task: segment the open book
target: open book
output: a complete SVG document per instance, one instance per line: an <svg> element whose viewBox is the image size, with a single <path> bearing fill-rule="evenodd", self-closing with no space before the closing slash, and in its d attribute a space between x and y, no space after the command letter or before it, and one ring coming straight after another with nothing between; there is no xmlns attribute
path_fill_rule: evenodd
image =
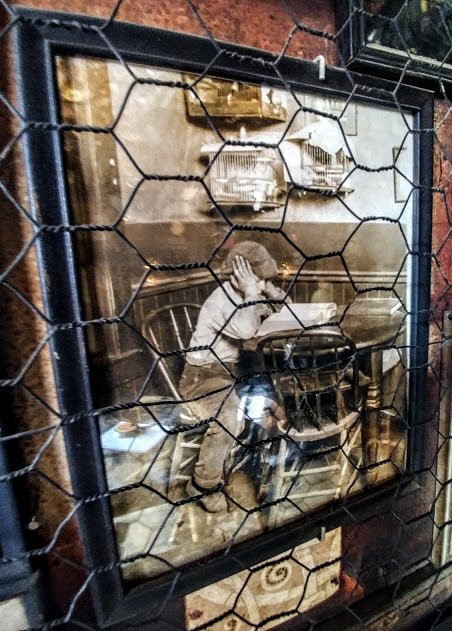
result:
<svg viewBox="0 0 452 631"><path fill-rule="evenodd" d="M273 333L281 332L287 330L292 330L323 323L328 322L337 314L337 305L334 303L294 303L289 305L284 305L280 312L272 314L264 320L255 337L261 337Z"/></svg>

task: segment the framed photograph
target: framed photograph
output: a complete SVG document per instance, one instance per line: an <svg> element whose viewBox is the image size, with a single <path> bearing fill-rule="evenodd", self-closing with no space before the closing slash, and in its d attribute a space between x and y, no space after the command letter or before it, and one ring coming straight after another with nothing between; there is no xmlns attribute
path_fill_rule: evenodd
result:
<svg viewBox="0 0 452 631"><path fill-rule="evenodd" d="M285 556L330 564L307 600L293 608L292 617L343 596L350 577L340 559L342 531L356 516L385 503L411 485L422 466L425 425L415 422L425 403L429 259L416 254L430 250L432 138L416 131L432 128L432 96L427 90L399 87L399 107L395 107L390 83L370 78L350 96L346 73L328 67L326 82L319 82L317 65L286 57L276 67L273 55L225 44L221 56L209 40L115 22L105 30L101 20L19 9L24 18L17 32L17 63L25 125L23 135L37 207L33 209L65 439L87 563L95 569L90 581L101 625L146 611L148 615L186 595L183 617L191 630L201 601L207 604L220 583L223 594L249 568L265 591L268 567L284 563ZM253 624L263 624L269 613L262 609ZM289 562L282 574L297 570Z"/></svg>
<svg viewBox="0 0 452 631"><path fill-rule="evenodd" d="M338 0L336 4L340 33L338 40L344 60L354 69L365 72L382 73L387 77L399 78L403 72L406 81L439 89L440 84L447 87L452 78L452 51L451 28L452 8L448 0L349 0L345 3Z"/></svg>

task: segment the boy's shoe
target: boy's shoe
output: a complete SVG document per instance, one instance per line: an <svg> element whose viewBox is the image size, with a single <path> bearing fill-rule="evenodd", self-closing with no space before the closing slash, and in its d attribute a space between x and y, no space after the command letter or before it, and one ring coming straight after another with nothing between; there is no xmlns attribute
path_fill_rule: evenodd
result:
<svg viewBox="0 0 452 631"><path fill-rule="evenodd" d="M199 502L206 511L213 513L228 512L228 502L223 492L219 491L199 498ZM187 483L186 490L190 497L197 497L210 490L197 485L191 478Z"/></svg>

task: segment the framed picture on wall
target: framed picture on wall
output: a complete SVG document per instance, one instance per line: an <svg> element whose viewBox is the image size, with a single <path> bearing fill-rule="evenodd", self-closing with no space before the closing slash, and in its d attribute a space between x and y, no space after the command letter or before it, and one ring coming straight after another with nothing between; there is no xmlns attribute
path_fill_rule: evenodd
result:
<svg viewBox="0 0 452 631"><path fill-rule="evenodd" d="M39 222L56 229L43 230L39 264L54 289L46 294L58 387L69 461L75 494L83 499L77 511L89 566L101 569L92 576L94 599L102 625L160 607L163 601L185 598L183 618L188 630L209 622L209 605L220 589L225 607L234 585L246 582L250 597L241 600L241 617L251 597L260 604L262 590L281 604L283 591L297 587L289 618L370 589L352 576L343 561L342 533L354 516L386 502L422 468L425 426L413 421L423 407L428 300L428 261L415 254L430 247L430 216L431 140L416 130L431 127L431 93L412 88L399 88L399 107L394 106L390 83L368 79L350 102L345 73L329 68L327 82L319 83L315 64L286 58L274 73L274 56L263 52L259 71L239 61L255 52L224 44L225 53L218 56L208 40L118 23L111 25L107 39L99 35L101 22L87 17L87 28L62 29L24 20L16 40L25 120L43 122L24 132L32 179L40 198ZM270 612L257 604L252 624L264 624ZM48 187L49 173L61 186ZM42 14L24 9L25 17Z"/></svg>
<svg viewBox="0 0 452 631"><path fill-rule="evenodd" d="M430 86L434 89L439 89L439 83L447 88L452 76L452 42L450 34L452 7L447 0L350 0L346 2L337 1L336 6L340 30L338 41L345 61L354 69L374 73L382 73L387 77L398 79L402 74L406 81Z"/></svg>

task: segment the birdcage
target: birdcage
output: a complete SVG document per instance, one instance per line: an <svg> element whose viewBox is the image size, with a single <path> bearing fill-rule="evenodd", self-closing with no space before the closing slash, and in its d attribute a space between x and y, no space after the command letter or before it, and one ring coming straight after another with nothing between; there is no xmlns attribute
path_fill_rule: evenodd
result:
<svg viewBox="0 0 452 631"><path fill-rule="evenodd" d="M344 178L350 169L351 160L346 155L342 148L334 154L329 153L320 147L311 145L307 140L301 147L301 161L304 178L304 184L319 188L331 189L333 190L339 188Z"/></svg>
<svg viewBox="0 0 452 631"><path fill-rule="evenodd" d="M285 179L299 185L315 189L326 190L347 194L353 190L350 186L349 174L352 167L352 144L349 139L345 140L339 127L332 121L322 119L286 137L288 142L282 143L281 149L285 157ZM295 149L294 145L298 145L299 149Z"/></svg>
<svg viewBox="0 0 452 631"><path fill-rule="evenodd" d="M208 157L210 165L209 178L209 187L213 198L219 206L251 206L254 210L258 211L266 207L271 208L281 205L281 193L282 167L281 160L274 149L262 147L244 146L222 146L219 142L202 146L202 154Z"/></svg>
<svg viewBox="0 0 452 631"><path fill-rule="evenodd" d="M195 88L196 94L189 90L185 91L187 115L191 118L205 118L205 109L211 117L230 118L253 118L283 121L287 121L287 110L285 104L286 96L284 92L265 86L261 86L232 81L213 79L208 77L197 82ZM189 83L194 79L187 75L186 79Z"/></svg>

